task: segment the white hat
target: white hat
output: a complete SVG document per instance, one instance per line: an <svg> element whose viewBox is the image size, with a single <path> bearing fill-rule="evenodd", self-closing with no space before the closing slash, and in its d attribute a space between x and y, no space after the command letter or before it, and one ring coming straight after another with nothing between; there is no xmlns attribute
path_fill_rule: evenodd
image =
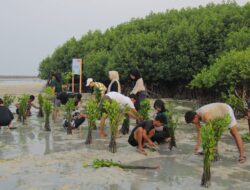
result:
<svg viewBox="0 0 250 190"><path fill-rule="evenodd" d="M87 86L89 86L92 81L93 83L93 79L92 78L88 78L87 81L86 87Z"/></svg>

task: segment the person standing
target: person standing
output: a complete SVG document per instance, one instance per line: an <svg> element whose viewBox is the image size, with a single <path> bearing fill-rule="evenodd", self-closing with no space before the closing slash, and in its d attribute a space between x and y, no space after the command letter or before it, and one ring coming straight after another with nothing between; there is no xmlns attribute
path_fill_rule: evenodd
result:
<svg viewBox="0 0 250 190"><path fill-rule="evenodd" d="M61 102L59 98L58 100L58 96L62 91L62 86L60 78L56 75L58 74L53 73L52 75L52 79L49 85L50 86L53 88L55 94L54 107L55 107L53 113L53 117L54 123L59 115L59 108L61 104Z"/></svg>
<svg viewBox="0 0 250 190"><path fill-rule="evenodd" d="M135 94L137 98L136 98L137 100L135 104L135 107L137 111L140 110L140 102L144 100L146 97L146 89L144 85L143 78L141 76L140 71L139 73L138 69L134 69L132 70L131 70L130 74L130 78L134 81L135 85L134 85L133 89L130 94Z"/></svg>
<svg viewBox="0 0 250 190"><path fill-rule="evenodd" d="M119 80L119 75L117 71L109 71L109 78L111 82L110 83L108 87L107 93L112 92L116 92L121 93L121 88Z"/></svg>

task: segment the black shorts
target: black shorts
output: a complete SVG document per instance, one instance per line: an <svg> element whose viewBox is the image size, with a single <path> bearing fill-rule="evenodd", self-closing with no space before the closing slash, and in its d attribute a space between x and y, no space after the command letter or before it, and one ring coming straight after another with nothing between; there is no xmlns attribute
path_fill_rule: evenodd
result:
<svg viewBox="0 0 250 190"><path fill-rule="evenodd" d="M134 133L133 133L129 136L128 143L132 146L138 146L138 143L134 137Z"/></svg>

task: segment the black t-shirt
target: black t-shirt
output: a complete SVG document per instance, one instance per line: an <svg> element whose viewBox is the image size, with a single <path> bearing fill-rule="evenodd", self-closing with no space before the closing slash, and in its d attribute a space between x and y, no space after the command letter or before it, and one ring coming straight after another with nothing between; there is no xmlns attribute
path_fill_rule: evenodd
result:
<svg viewBox="0 0 250 190"><path fill-rule="evenodd" d="M57 100L58 98L64 106L67 102L69 98L69 94L68 96L67 92L62 92L57 96Z"/></svg>
<svg viewBox="0 0 250 190"><path fill-rule="evenodd" d="M112 86L111 84L110 92L118 92L118 84L116 80L115 82L113 82Z"/></svg>
<svg viewBox="0 0 250 190"><path fill-rule="evenodd" d="M0 106L0 126L6 126L10 124L10 123L14 118L13 114L12 113L8 108L4 106Z"/></svg>
<svg viewBox="0 0 250 190"><path fill-rule="evenodd" d="M148 135L150 131L154 128L153 121L151 120L148 120L144 121L138 124L137 125L132 131L133 134L139 127L141 127L146 130L146 131Z"/></svg>

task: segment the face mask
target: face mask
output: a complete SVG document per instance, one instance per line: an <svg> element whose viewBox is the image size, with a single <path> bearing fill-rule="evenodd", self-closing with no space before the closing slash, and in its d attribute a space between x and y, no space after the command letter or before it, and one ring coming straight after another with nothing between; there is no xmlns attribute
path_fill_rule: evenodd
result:
<svg viewBox="0 0 250 190"><path fill-rule="evenodd" d="M155 127L155 130L158 131L163 131L164 126L160 126L162 127Z"/></svg>

